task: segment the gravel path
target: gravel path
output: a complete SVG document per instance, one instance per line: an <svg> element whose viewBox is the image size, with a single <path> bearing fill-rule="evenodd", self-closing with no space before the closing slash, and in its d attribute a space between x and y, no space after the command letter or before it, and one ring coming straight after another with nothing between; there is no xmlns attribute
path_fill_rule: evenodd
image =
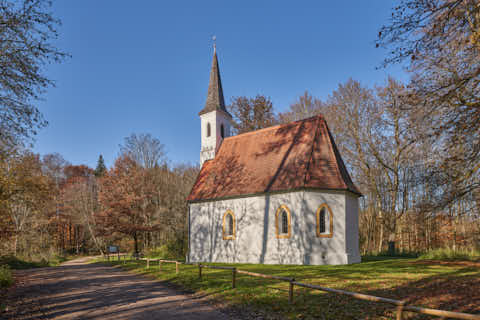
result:
<svg viewBox="0 0 480 320"><path fill-rule="evenodd" d="M17 273L18 283L10 295L7 312L0 314L0 319L172 319L181 320L185 319L200 320L206 319L211 320L235 319L232 315L222 312L206 301L178 291L161 282L155 281L139 275L134 275L109 266L98 264L88 264L88 258L74 260L57 267L22 270Z"/></svg>

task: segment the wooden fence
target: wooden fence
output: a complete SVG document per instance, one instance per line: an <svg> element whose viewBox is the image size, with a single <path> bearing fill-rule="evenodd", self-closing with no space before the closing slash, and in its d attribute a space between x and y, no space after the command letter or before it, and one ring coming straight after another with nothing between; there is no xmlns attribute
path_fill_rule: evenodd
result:
<svg viewBox="0 0 480 320"><path fill-rule="evenodd" d="M284 281L289 283L289 303L294 304L294 286L296 286L327 292L350 296L354 298L366 301L392 304L396 306L396 320L401 320L405 311L441 317L442 318L476 320L480 320L480 315L475 315L471 314L433 309L407 305L405 301L385 298L353 292L298 282L293 278L256 273L244 270L240 270L235 267L221 266L216 266L201 264L196 264L198 266L199 275L199 279L202 279L202 268L211 269L230 270L232 273L232 288L235 289L236 285L237 274L242 274L254 277L258 277L277 280ZM176 263L176 274L179 274L179 265L183 264L195 266L193 264L189 264L173 260L153 259L146 258L147 264L146 268L150 268L150 262L159 262L159 270L160 272L162 263ZM118 260L120 260L120 255L126 257L126 254L118 254Z"/></svg>
<svg viewBox="0 0 480 320"><path fill-rule="evenodd" d="M146 258L141 260L146 260L147 264L146 267L148 270L150 266L150 262L157 262L158 260L159 270L160 272L162 269L162 263L175 263L176 267L176 274L179 274L179 265L184 264L181 262L173 260L155 259Z"/></svg>

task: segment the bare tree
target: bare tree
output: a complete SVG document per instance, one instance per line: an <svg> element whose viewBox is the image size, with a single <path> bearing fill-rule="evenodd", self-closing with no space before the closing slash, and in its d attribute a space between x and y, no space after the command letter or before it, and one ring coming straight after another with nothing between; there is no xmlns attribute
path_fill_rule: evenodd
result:
<svg viewBox="0 0 480 320"><path fill-rule="evenodd" d="M305 91L303 95L299 96L295 102L291 104L289 110L285 112L278 114L279 122L284 123L300 120L311 117L317 115L321 113L324 106L321 100L312 96L308 91Z"/></svg>
<svg viewBox="0 0 480 320"><path fill-rule="evenodd" d="M134 133L124 139L124 144L120 146L120 152L122 156L127 156L137 162L137 164L145 168L150 169L165 163L166 159L165 146L156 138L155 138L150 134L136 134Z"/></svg>
<svg viewBox="0 0 480 320"><path fill-rule="evenodd" d="M380 29L377 46L387 47L391 53L384 61L385 65L402 62L406 63L412 73L410 86L412 97L416 102L411 104L422 126L431 128L424 137L431 144L437 146L438 154L442 156L442 170L432 166L431 171L436 174L437 190L434 194L442 194L430 204L439 208L448 207L451 203L462 199L480 188L480 3L475 0L403 0L393 10L391 23Z"/></svg>

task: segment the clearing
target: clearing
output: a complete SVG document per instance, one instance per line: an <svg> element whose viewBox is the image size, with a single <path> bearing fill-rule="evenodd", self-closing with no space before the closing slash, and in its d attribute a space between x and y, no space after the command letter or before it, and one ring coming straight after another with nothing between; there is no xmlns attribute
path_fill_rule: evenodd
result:
<svg viewBox="0 0 480 320"><path fill-rule="evenodd" d="M300 282L401 300L406 300L408 304L444 310L476 314L480 314L480 262L462 261L434 261L400 258L377 258L358 264L335 266L301 266L279 265L237 264L215 264L213 265L234 266L240 269L260 273L294 278ZM193 265L180 265L180 274L175 275L175 264L163 264L160 273L157 263L152 263L147 271L145 261L130 261L125 264L113 261L109 262L139 273L148 274L203 294L208 294L223 302L237 307L263 311L265 314L294 319L394 319L394 306L385 304L362 301L350 297L295 287L294 305L288 304L288 282L258 278L237 274L236 289L231 289L231 271L223 270L203 269L201 281L198 276L198 268ZM433 319L434 317L423 316L413 313L408 313L409 318L422 319Z"/></svg>

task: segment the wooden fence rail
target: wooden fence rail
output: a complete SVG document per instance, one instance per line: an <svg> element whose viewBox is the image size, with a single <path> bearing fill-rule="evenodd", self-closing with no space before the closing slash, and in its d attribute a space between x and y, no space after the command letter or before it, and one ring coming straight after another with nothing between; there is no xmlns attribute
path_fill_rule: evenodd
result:
<svg viewBox="0 0 480 320"><path fill-rule="evenodd" d="M404 301L397 300L380 297L352 292L336 289L328 288L315 285L294 282L294 285L322 291L330 292L338 294L347 295L351 296L355 298L368 301L389 303L397 306L397 319L402 319L402 315L403 311L410 311L418 313L442 317L445 317L457 319L461 319L480 320L480 315L475 315L463 313L439 310L412 306L406 305Z"/></svg>
<svg viewBox="0 0 480 320"><path fill-rule="evenodd" d="M177 261L173 260L155 259L146 258L141 260L146 260L147 262L146 268L149 269L150 265L150 262L154 262L158 261L159 265L159 271L161 271L162 270L161 265L162 267L162 263L175 263L176 265L176 274L179 274L179 265L184 263Z"/></svg>
<svg viewBox="0 0 480 320"><path fill-rule="evenodd" d="M209 269L230 270L232 271L232 288L236 288L236 282L237 274L242 274L255 277L284 281L289 283L289 303L294 303L294 286L297 286L322 291L338 294L347 295L357 299L374 302L387 303L397 306L396 311L396 319L401 320L405 311L407 311L446 318L473 320L480 320L480 315L471 314L433 309L407 305L405 301L386 298L342 290L324 287L316 285L296 282L294 278L257 273L238 269L235 267L206 265L202 264L197 264L199 271L199 278L202 279L202 269L205 268ZM147 270L149 267L149 263L155 261L159 261L159 269L161 272L161 263L176 263L176 274L179 274L179 265L184 263L174 260L152 259L146 258L148 259L141 259L147 261ZM120 261L120 256L128 256L125 254L118 255Z"/></svg>
<svg viewBox="0 0 480 320"><path fill-rule="evenodd" d="M120 261L122 256L123 258L124 256L124 261L128 255L127 253L112 253L110 254L105 254L104 257L105 258L109 261L110 261L110 257L112 257L112 261L115 257L118 257L118 261Z"/></svg>
<svg viewBox="0 0 480 320"><path fill-rule="evenodd" d="M231 270L232 272L232 288L235 289L236 287L236 279L237 269L238 268L234 267L214 266L198 264L199 272L199 277L201 280L202 276L202 268L218 269L223 270Z"/></svg>

